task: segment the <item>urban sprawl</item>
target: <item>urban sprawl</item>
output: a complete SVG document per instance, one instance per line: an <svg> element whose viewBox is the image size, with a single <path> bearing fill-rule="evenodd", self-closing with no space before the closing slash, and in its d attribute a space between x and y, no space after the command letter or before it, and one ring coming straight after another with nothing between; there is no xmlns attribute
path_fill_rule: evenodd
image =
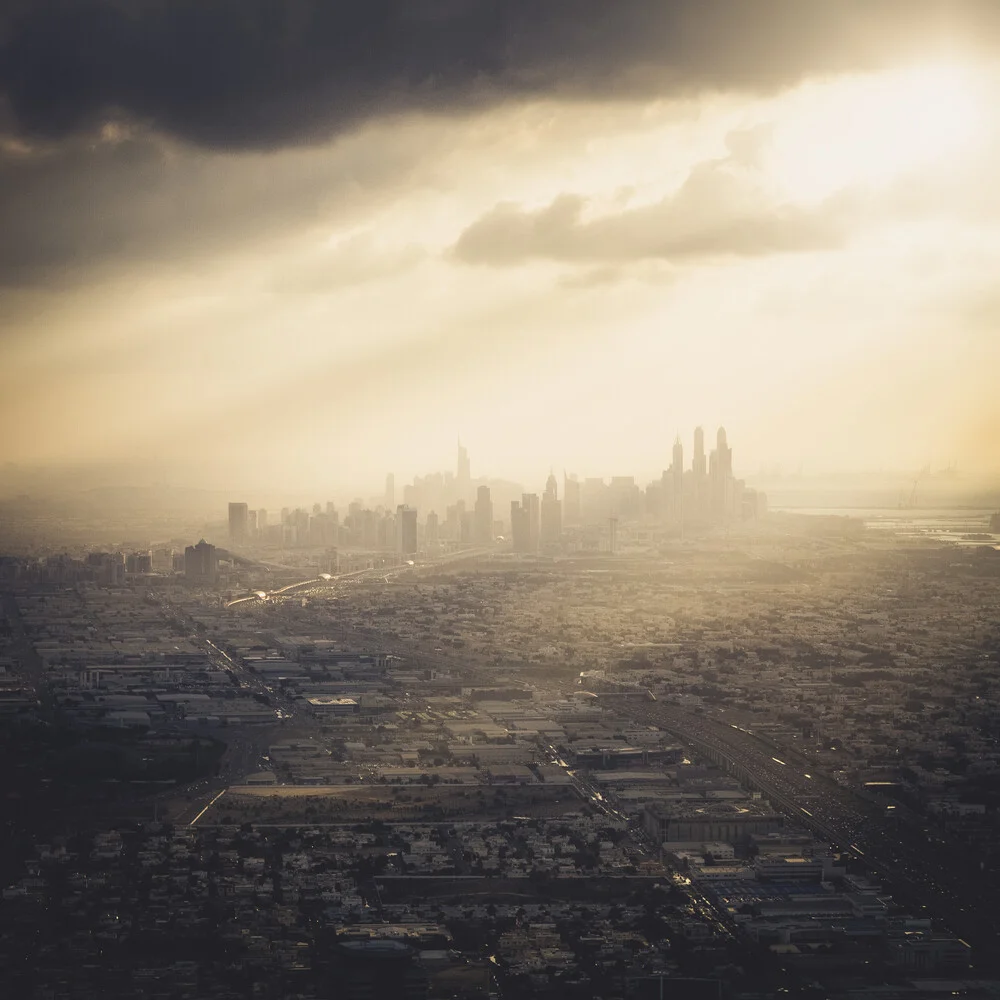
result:
<svg viewBox="0 0 1000 1000"><path fill-rule="evenodd" d="M41 998L523 998L1000 997L996 897L1000 889L1000 525L984 511L950 539L878 528L858 517L770 512L764 495L735 477L725 430L708 454L699 428L688 467L678 438L669 468L652 484L550 475L540 495L499 479L476 479L461 444L454 473L430 474L372 500L269 511L236 501L199 535L110 550L67 549L0 558L0 705L7 762L0 939L5 996Z"/></svg>

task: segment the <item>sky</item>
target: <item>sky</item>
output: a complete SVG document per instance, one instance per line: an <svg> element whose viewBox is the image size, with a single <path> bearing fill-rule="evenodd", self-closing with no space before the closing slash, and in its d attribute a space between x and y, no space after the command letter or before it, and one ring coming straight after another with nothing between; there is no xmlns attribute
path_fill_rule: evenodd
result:
<svg viewBox="0 0 1000 1000"><path fill-rule="evenodd" d="M674 435L726 425L738 475L782 468L813 473L955 467L973 478L1000 475L1000 291L1000 5L990 0L216 0L0 0L0 467L114 476L220 489L368 490L453 464L457 437L470 448L474 473L541 485L549 469L654 478L669 464Z"/></svg>

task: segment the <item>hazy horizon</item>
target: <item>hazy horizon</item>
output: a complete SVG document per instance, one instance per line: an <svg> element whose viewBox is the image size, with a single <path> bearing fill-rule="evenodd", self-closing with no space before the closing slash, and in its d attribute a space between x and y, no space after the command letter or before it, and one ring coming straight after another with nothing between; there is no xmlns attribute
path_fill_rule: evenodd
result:
<svg viewBox="0 0 1000 1000"><path fill-rule="evenodd" d="M115 467L130 481L245 490L375 490L388 470L400 481L451 465L457 435L469 445L474 471L540 486L548 470L655 478L680 432L689 461L692 428L727 426L741 476L779 467L816 476L846 470L956 468L980 485L1000 478L997 305L1000 138L1000 8L981 2L842 5L768 0L748 10L725 2L551 6L416 3L348 16L305 2L286 5L277 28L252 6L237 14L212 4L141 7L127 19L110 0L89 5L115 28L99 34L48 4L18 5L0 22L0 44L13 71L0 76L0 214L6 238L0 257L0 462L92 479ZM93 41L92 58L66 63L77 32ZM173 61L189 66L183 86Z"/></svg>
<svg viewBox="0 0 1000 1000"><path fill-rule="evenodd" d="M377 507L384 493L385 473L377 480L353 482L345 478L316 483L230 480L220 475L213 479L210 471L178 468L165 470L153 464L66 469L6 465L0 478L0 501L23 495L33 499L56 499L60 497L116 497L128 507L129 503L174 505L215 512L222 521L227 501L246 501L253 507L309 506L330 501L344 508L355 499ZM914 507L939 508L953 505L986 508L1000 506L1000 477L978 477L952 467L943 468L862 470L813 473L800 468L744 470L737 461L735 471L749 486L765 491L775 507L894 507L910 503L912 490ZM607 482L614 476L633 476L640 489L661 478L663 470L646 474L629 469L592 469L572 470L553 466L561 493L564 473L582 480L592 475ZM473 464L472 481L502 482L540 494L548 469L539 476L509 474ZM440 467L424 469L415 476L393 471L397 503L402 501L403 488L419 477L456 471L443 460ZM685 464L690 466L690 450L686 450Z"/></svg>

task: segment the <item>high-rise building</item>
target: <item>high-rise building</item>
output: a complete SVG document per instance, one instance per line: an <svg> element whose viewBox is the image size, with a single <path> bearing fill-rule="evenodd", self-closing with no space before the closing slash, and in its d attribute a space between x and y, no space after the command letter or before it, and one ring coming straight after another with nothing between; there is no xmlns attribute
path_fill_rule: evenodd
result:
<svg viewBox="0 0 1000 1000"><path fill-rule="evenodd" d="M540 539L543 544L550 544L559 542L562 534L562 508L559 501L556 477L550 472L542 498L540 512Z"/></svg>
<svg viewBox="0 0 1000 1000"><path fill-rule="evenodd" d="M641 516L643 505L643 498L633 476L613 476L604 493L604 497L607 507L607 513L627 520Z"/></svg>
<svg viewBox="0 0 1000 1000"><path fill-rule="evenodd" d="M126 555L122 552L118 551L111 553L101 553L100 582L107 585L118 586L124 584L126 575L127 565Z"/></svg>
<svg viewBox="0 0 1000 1000"><path fill-rule="evenodd" d="M169 547L161 547L153 550L152 557L152 567L154 572L167 573L173 571L173 550Z"/></svg>
<svg viewBox="0 0 1000 1000"><path fill-rule="evenodd" d="M250 540L256 539L258 532L257 513L257 509L250 509L247 513L247 535Z"/></svg>
<svg viewBox="0 0 1000 1000"><path fill-rule="evenodd" d="M671 488L671 498L672 510L674 518L679 520L683 516L684 482L683 445L678 434L673 445L671 471L672 475Z"/></svg>
<svg viewBox="0 0 1000 1000"><path fill-rule="evenodd" d="M332 518L324 512L313 516L309 519L308 536L309 544L316 547L334 546L337 542L336 531Z"/></svg>
<svg viewBox="0 0 1000 1000"><path fill-rule="evenodd" d="M392 510L395 506L395 494L394 473L388 473L386 478L383 504L386 510Z"/></svg>
<svg viewBox="0 0 1000 1000"><path fill-rule="evenodd" d="M152 572L152 553L149 551L128 553L125 558L125 572L128 574L146 574Z"/></svg>
<svg viewBox="0 0 1000 1000"><path fill-rule="evenodd" d="M432 548L437 545L439 536L439 518L435 511L431 511L427 516L425 524L425 544L427 548Z"/></svg>
<svg viewBox="0 0 1000 1000"><path fill-rule="evenodd" d="M480 544L490 544L493 540L493 506L490 489L487 485L479 485L477 492L477 496L474 509L474 540Z"/></svg>
<svg viewBox="0 0 1000 1000"><path fill-rule="evenodd" d="M694 432L694 455L692 463L693 495L693 507L697 517L704 517L707 501L707 467L704 443L704 432L702 426L697 426Z"/></svg>
<svg viewBox="0 0 1000 1000"><path fill-rule="evenodd" d="M366 509L363 513L364 535L366 540L365 547L385 549L401 552L401 525L397 525L398 514L391 511L385 513L380 517L377 512Z"/></svg>
<svg viewBox="0 0 1000 1000"><path fill-rule="evenodd" d="M725 428L720 426L717 432L717 450L721 464L721 471L727 477L732 476L732 449L728 446Z"/></svg>
<svg viewBox="0 0 1000 1000"><path fill-rule="evenodd" d="M244 503L235 503L231 502L228 507L229 523L229 542L234 545L243 545L247 539L248 513L248 505Z"/></svg>
<svg viewBox="0 0 1000 1000"><path fill-rule="evenodd" d="M717 433L717 445L709 457L709 486L711 513L716 520L725 520L734 515L735 491L735 484L732 473L732 449L728 446L725 428L720 426Z"/></svg>
<svg viewBox="0 0 1000 1000"><path fill-rule="evenodd" d="M474 542L476 535L475 512L474 511L465 511L461 514L459 526L459 542L463 544L470 544Z"/></svg>
<svg viewBox="0 0 1000 1000"><path fill-rule="evenodd" d="M540 533L540 502L537 494L523 494L521 504L526 513L527 523L527 536L528 552L537 553L539 547Z"/></svg>
<svg viewBox="0 0 1000 1000"><path fill-rule="evenodd" d="M697 426L694 432L694 454L692 466L692 470L696 478L704 478L707 473L706 460L706 455L704 447L704 432L702 426Z"/></svg>
<svg viewBox="0 0 1000 1000"><path fill-rule="evenodd" d="M463 446L460 439L458 443L457 460L457 478L460 490L466 489L471 479L471 465L467 449Z"/></svg>
<svg viewBox="0 0 1000 1000"><path fill-rule="evenodd" d="M461 536L461 526L465 512L465 505L464 501L459 501L454 504L450 505L446 508L443 536L451 541L459 541Z"/></svg>
<svg viewBox="0 0 1000 1000"><path fill-rule="evenodd" d="M581 489L580 484L575 475L564 474L563 520L566 525L579 525L582 519L581 500Z"/></svg>
<svg viewBox="0 0 1000 1000"><path fill-rule="evenodd" d="M511 501L511 530L512 550L517 553L526 553L530 552L529 543L529 537L530 533L527 509L518 501Z"/></svg>
<svg viewBox="0 0 1000 1000"><path fill-rule="evenodd" d="M588 477L580 484L581 521L589 525L598 523L605 519L610 513L612 508L612 500L609 494L608 487L603 478L595 477Z"/></svg>
<svg viewBox="0 0 1000 1000"><path fill-rule="evenodd" d="M190 580L202 583L211 583L215 581L217 574L218 561L215 547L203 539L193 546L186 546L184 554L184 574Z"/></svg>
<svg viewBox="0 0 1000 1000"><path fill-rule="evenodd" d="M268 528L268 513L266 509L257 509L257 523L258 531L262 533Z"/></svg>
<svg viewBox="0 0 1000 1000"><path fill-rule="evenodd" d="M403 505L398 505L396 512L395 524L397 543L397 551L404 556L414 555L417 551L417 509Z"/></svg>

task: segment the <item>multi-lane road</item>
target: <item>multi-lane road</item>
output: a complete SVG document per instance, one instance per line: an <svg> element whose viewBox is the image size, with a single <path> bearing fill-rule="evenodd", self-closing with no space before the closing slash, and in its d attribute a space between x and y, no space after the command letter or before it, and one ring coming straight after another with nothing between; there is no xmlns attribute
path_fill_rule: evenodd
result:
<svg viewBox="0 0 1000 1000"><path fill-rule="evenodd" d="M933 840L920 817L898 806L896 817L888 819L884 805L851 790L824 774L818 764L796 749L781 748L747 729L659 702L650 702L631 710L635 719L662 727L705 756L725 767L744 782L760 790L772 804L840 849L853 852L873 875L886 883L900 901L926 915L940 918L950 929L973 945L977 968L993 967L997 960L991 952L1000 931L991 897L983 885L970 878L959 857Z"/></svg>
<svg viewBox="0 0 1000 1000"><path fill-rule="evenodd" d="M327 591L341 583L383 579L387 581L390 577L413 570L436 569L452 563L490 556L495 552L491 547L458 550L431 558L405 559L390 567L367 567L339 574L324 573L314 577L284 585L271 591L254 591L246 595L229 601L226 606L231 607L246 603L278 600L316 591Z"/></svg>

